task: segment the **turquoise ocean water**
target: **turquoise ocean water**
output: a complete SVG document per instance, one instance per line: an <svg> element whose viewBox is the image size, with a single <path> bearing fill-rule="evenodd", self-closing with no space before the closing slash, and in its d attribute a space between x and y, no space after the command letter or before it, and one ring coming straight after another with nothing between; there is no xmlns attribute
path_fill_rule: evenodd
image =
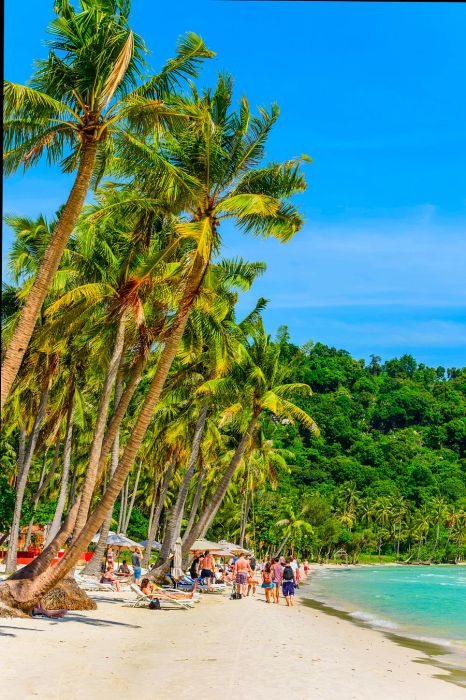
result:
<svg viewBox="0 0 466 700"><path fill-rule="evenodd" d="M398 634L428 641L457 646L466 649L466 566L410 566L382 567L344 567L337 569L323 569L312 575L308 589L311 597L328 605L347 612L357 621Z"/></svg>

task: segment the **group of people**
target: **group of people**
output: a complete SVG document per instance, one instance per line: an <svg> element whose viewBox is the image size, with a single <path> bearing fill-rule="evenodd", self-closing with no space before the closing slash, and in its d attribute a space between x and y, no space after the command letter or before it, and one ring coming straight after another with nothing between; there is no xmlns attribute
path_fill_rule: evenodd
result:
<svg viewBox="0 0 466 700"><path fill-rule="evenodd" d="M214 555L207 549L203 552L195 552L191 563L189 572L192 579L204 582L210 591L215 584L222 583L232 583L236 591L236 598L256 595L256 589L259 583L264 591L266 603L279 603L281 590L287 606L293 606L295 591L299 586L301 578L300 566L295 556L265 558L260 562L256 562L254 555L241 553L222 566L217 566ZM135 583L140 584L142 555L140 549L135 549L132 555L132 573L125 559L115 572L113 551L110 547L107 553L106 562L102 575L101 582L112 584L119 592L121 579L133 576ZM303 564L304 576L307 577L309 566L307 560ZM147 587L148 579L144 581Z"/></svg>
<svg viewBox="0 0 466 700"><path fill-rule="evenodd" d="M282 557L265 558L260 562L256 562L254 555L244 554L232 558L230 563L226 564L222 567L217 567L214 556L209 551L195 553L190 568L190 575L192 579L200 579L204 581L209 589L216 583L233 583L236 590L237 597L255 596L256 589L259 584L264 591L266 603L279 603L281 590L287 606L293 606L295 591L299 586L301 578L300 566L294 555L286 559ZM303 566L305 578L307 576L309 566L306 559Z"/></svg>
<svg viewBox="0 0 466 700"><path fill-rule="evenodd" d="M293 606L295 591L298 587L301 579L300 566L296 558L292 556L287 559L283 557L275 557L263 560L261 574L262 582L261 586L264 590L266 603L279 603L280 593L281 587L287 606ZM305 576L307 577L307 573L309 568L306 561L304 567Z"/></svg>
<svg viewBox="0 0 466 700"><path fill-rule="evenodd" d="M110 584L119 592L121 588L120 583L122 579L126 579L132 576L136 584L139 584L141 578L142 556L141 548L135 548L131 558L132 572L125 559L119 565L117 570L115 570L114 555L113 550L110 546L102 566L102 576L99 583Z"/></svg>

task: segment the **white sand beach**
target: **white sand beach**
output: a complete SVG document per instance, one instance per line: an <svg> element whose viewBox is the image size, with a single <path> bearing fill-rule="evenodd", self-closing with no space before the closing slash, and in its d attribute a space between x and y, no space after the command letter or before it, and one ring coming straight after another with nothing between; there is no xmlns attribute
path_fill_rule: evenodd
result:
<svg viewBox="0 0 466 700"><path fill-rule="evenodd" d="M466 690L437 677L448 674L427 663L421 652L401 647L374 630L362 628L300 604L298 599L294 608L287 609L282 599L280 606L266 605L262 595L233 602L226 596L205 595L193 610L155 611L123 607L123 594L103 594L97 595L98 609L91 612L69 613L64 620L6 620L0 628L1 696L3 700L38 698L42 700L96 700L105 697L122 697L132 700L171 698L182 700L198 697L223 697L229 695L241 700L252 697L256 700L374 700L465 700Z"/></svg>

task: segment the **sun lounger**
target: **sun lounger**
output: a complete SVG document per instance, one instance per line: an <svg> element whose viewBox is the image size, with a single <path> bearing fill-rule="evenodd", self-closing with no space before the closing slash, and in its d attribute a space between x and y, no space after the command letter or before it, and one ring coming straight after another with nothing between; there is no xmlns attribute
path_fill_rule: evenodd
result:
<svg viewBox="0 0 466 700"><path fill-rule="evenodd" d="M108 583L101 583L93 577L79 574L75 573L75 579L78 584L83 590L90 591L111 591L113 592L117 590L112 584Z"/></svg>
<svg viewBox="0 0 466 700"><path fill-rule="evenodd" d="M149 595L144 594L136 584L131 584L131 589L137 596L136 600L125 604L128 607L146 607L150 604L151 600L158 599L162 608L169 609L186 609L191 608L195 605L192 600L180 600L169 595L169 594L162 591Z"/></svg>

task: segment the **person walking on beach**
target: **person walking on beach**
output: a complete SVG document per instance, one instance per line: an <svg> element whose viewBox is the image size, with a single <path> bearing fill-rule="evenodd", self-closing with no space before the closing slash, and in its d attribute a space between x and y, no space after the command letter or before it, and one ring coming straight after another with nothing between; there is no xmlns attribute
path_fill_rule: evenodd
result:
<svg viewBox="0 0 466 700"><path fill-rule="evenodd" d="M286 604L289 607L294 605L294 598L296 581L294 572L292 566L291 567L292 560L289 560L285 565L283 569L282 576L282 586L283 594L285 598Z"/></svg>
<svg viewBox="0 0 466 700"><path fill-rule="evenodd" d="M262 570L261 574L262 582L261 586L264 590L265 596L265 602L270 603L272 599L273 593L275 587L272 578L271 566L270 562L266 562Z"/></svg>
<svg viewBox="0 0 466 700"><path fill-rule="evenodd" d="M213 556L208 549L206 550L203 557L200 562L201 574L200 574L202 579L206 580L208 589L211 590L211 584L216 581L214 576L215 566L215 560Z"/></svg>
<svg viewBox="0 0 466 700"><path fill-rule="evenodd" d="M283 567L276 557L272 559L272 578L274 585L273 597L276 604L279 604L280 587L282 580L282 575Z"/></svg>
<svg viewBox="0 0 466 700"><path fill-rule="evenodd" d="M251 568L249 562L245 559L243 554L240 554L235 563L233 568L233 572L235 577L236 589L237 593L246 596L247 594L247 590L248 576L251 572Z"/></svg>
<svg viewBox="0 0 466 700"><path fill-rule="evenodd" d="M194 553L194 558L191 563L189 571L191 577L194 581L198 576L199 572L200 556L201 552L198 551Z"/></svg>
<svg viewBox="0 0 466 700"><path fill-rule="evenodd" d="M141 550L136 547L132 555L131 561L133 569L134 582L138 585L141 578L141 573L142 573L141 569L142 561Z"/></svg>
<svg viewBox="0 0 466 700"><path fill-rule="evenodd" d="M309 563L307 559L305 560L304 561L303 568L306 579L308 577L309 567Z"/></svg>
<svg viewBox="0 0 466 700"><path fill-rule="evenodd" d="M295 584L296 588L299 588L299 564L294 555L290 561L290 565L293 570L293 572L295 580Z"/></svg>

